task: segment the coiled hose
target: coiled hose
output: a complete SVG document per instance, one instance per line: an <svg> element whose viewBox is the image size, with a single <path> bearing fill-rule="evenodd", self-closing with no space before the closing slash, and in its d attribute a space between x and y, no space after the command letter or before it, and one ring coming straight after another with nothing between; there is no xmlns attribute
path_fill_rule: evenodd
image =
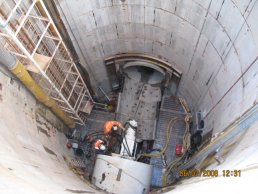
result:
<svg viewBox="0 0 258 194"><path fill-rule="evenodd" d="M186 130L183 139L183 147L185 151L183 155L179 158L171 162L167 167L163 176L162 180L162 184L163 186L167 186L167 180L170 173L172 169L176 168L180 163L183 158L185 158L186 154L187 154L187 150L189 150L191 145L190 144L190 139L191 135L190 132L189 123L190 123L192 119L192 114L191 116L190 110L185 100L181 98L179 98L179 100L183 107L186 114L185 120L186 124Z"/></svg>
<svg viewBox="0 0 258 194"><path fill-rule="evenodd" d="M151 154L143 154L140 156L151 157L158 157L162 156L165 152L169 144L170 137L171 133L171 130L170 129L174 127L175 123L179 120L181 120L177 117L173 118L170 120L166 129L166 142L164 147L159 153Z"/></svg>
<svg viewBox="0 0 258 194"><path fill-rule="evenodd" d="M181 119L177 117L175 117L170 120L166 129L166 142L164 147L159 153L153 154L143 154L140 156L151 157L159 157L163 155L167 149L167 147L168 147L171 134L171 130L174 126L176 122L184 120L186 123L186 129L183 138L183 148L184 150L188 150L190 147L190 141L189 124L189 115L187 115L185 119Z"/></svg>
<svg viewBox="0 0 258 194"><path fill-rule="evenodd" d="M190 130L189 123L190 123L192 119L192 114L191 116L190 110L186 102L183 98L179 98L180 103L181 103L186 115L184 119L180 119L177 117L175 117L170 120L166 129L166 142L164 147L159 153L153 154L143 154L140 156L151 157L160 157L164 154L168 147L171 134L171 130L174 126L176 122L184 120L186 124L186 129L183 138L183 144L184 154L179 158L171 162L167 167L164 175L163 176L162 182L163 186L166 186L167 184L167 180L168 176L173 168L184 158L186 154L190 147L190 139L191 135L190 134Z"/></svg>

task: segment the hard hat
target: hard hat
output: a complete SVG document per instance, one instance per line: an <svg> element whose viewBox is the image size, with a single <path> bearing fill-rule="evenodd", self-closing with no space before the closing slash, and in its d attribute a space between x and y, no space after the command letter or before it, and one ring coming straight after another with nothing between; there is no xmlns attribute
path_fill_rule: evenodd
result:
<svg viewBox="0 0 258 194"><path fill-rule="evenodd" d="M129 123L132 127L137 127L138 125L136 121L134 120L130 120Z"/></svg>
<svg viewBox="0 0 258 194"><path fill-rule="evenodd" d="M103 152L106 148L106 146L102 144L99 146L100 150L103 150Z"/></svg>
<svg viewBox="0 0 258 194"><path fill-rule="evenodd" d="M113 130L115 131L119 128L117 126L113 126Z"/></svg>
<svg viewBox="0 0 258 194"><path fill-rule="evenodd" d="M72 143L72 148L73 148L77 149L79 147L78 143Z"/></svg>

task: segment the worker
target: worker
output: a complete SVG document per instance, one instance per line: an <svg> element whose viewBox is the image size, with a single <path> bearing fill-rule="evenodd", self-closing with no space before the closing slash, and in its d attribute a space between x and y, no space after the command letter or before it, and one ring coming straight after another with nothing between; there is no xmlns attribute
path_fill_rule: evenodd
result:
<svg viewBox="0 0 258 194"><path fill-rule="evenodd" d="M94 146L95 146L96 155L97 154L105 154L106 150L105 142L103 140L99 139L97 139Z"/></svg>
<svg viewBox="0 0 258 194"><path fill-rule="evenodd" d="M120 122L116 121L107 121L104 125L104 133L105 135L109 135L110 133L115 132L119 130L119 128L123 130L124 130L124 128L122 124Z"/></svg>

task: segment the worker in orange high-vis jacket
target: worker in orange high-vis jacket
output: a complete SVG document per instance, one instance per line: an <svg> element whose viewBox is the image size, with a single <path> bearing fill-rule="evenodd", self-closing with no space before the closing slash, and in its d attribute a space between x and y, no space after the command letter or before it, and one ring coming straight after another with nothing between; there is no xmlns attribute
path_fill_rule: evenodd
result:
<svg viewBox="0 0 258 194"><path fill-rule="evenodd" d="M104 133L105 135L109 135L109 134L118 130L118 128L122 129L123 130L125 129L122 124L123 123L121 123L117 121L107 121L104 125Z"/></svg>
<svg viewBox="0 0 258 194"><path fill-rule="evenodd" d="M98 154L105 154L106 150L105 142L103 140L99 139L97 139L94 145L94 147L97 155Z"/></svg>

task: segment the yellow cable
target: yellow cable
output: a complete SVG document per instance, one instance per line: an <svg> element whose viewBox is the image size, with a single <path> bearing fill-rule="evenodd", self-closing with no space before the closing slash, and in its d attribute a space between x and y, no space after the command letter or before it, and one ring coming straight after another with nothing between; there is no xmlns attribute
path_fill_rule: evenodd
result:
<svg viewBox="0 0 258 194"><path fill-rule="evenodd" d="M174 117L176 118L172 118L169 122L166 130L166 143L164 147L159 153L153 154L144 154L141 156L150 157L158 157L162 156L165 152L169 144L170 137L171 133L171 128L173 128L173 126L174 126L176 122L180 120L178 117Z"/></svg>
<svg viewBox="0 0 258 194"><path fill-rule="evenodd" d="M184 133L183 142L184 154L179 158L171 162L167 167L162 179L162 184L163 186L167 186L167 180L168 176L173 168L175 168L180 160L185 156L186 152L190 147L190 140L189 123L190 123L192 119L192 115L191 115L189 107L186 102L183 98L179 98L179 100L183 107L186 114L185 120L186 126L185 135Z"/></svg>
<svg viewBox="0 0 258 194"><path fill-rule="evenodd" d="M188 150L190 147L190 139L189 124L191 121L192 117L190 111L190 110L184 99L180 98L179 97L180 102L182 105L186 114L186 116L184 120L186 124L186 128L183 139L183 147L185 151L185 153L179 158L171 162L166 169L165 174L164 176L163 174L162 182L163 186L166 186L167 184L167 178L170 172L176 165L185 155L187 149ZM170 120L166 129L166 143L163 149L159 153L153 154L142 154L142 156L149 157L158 157L162 156L165 152L169 144L170 137L171 133L171 128L173 128L176 122L180 120L182 120L177 117L175 117Z"/></svg>

